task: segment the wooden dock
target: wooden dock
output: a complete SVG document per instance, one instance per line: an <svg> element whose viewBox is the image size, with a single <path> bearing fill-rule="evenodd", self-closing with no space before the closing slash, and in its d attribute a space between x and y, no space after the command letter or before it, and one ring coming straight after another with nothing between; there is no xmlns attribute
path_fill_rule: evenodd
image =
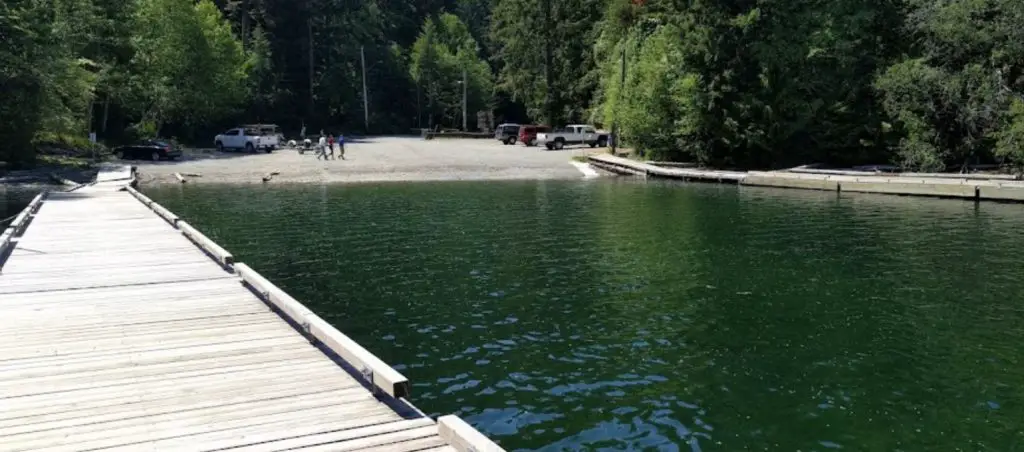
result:
<svg viewBox="0 0 1024 452"><path fill-rule="evenodd" d="M101 172L95 183L72 191L39 195L0 238L0 450L78 451L100 449L130 450L345 451L498 451L502 449L454 415L433 420L408 403L409 383L405 378L268 281L173 214L132 189L133 171L115 167Z"/></svg>
<svg viewBox="0 0 1024 452"><path fill-rule="evenodd" d="M597 154L588 156L589 163L610 172L621 174L692 181L731 183L748 186L833 191L838 192L884 194L952 198L980 201L984 200L1024 202L1024 182L1005 176L922 174L879 175L863 172L798 169L777 171L756 171L744 172L709 170L693 168L671 168L614 156Z"/></svg>
<svg viewBox="0 0 1024 452"><path fill-rule="evenodd" d="M614 173L635 175L649 177L658 177L694 181L702 181L724 183L739 183L747 174L743 172L673 167L661 166L606 154L588 155L589 163L600 168Z"/></svg>

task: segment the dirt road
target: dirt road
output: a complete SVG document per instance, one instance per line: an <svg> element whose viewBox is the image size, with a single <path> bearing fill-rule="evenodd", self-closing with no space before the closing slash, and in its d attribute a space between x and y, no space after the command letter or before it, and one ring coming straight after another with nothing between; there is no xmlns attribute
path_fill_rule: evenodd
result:
<svg viewBox="0 0 1024 452"><path fill-rule="evenodd" d="M272 172L280 172L271 179L271 183L292 182L301 183L383 181L550 179L575 179L585 177L580 169L570 163L573 156L594 151L588 148L548 151L542 148L504 145L494 140L446 139L429 141L410 137L372 137L347 142L345 160L317 160L312 151L300 155L296 150L282 149L270 154L250 154L238 152L188 151L182 160L168 162L132 162L137 165L142 184L179 183L173 173L196 173L202 177L187 177L190 183L261 183L263 177Z"/></svg>

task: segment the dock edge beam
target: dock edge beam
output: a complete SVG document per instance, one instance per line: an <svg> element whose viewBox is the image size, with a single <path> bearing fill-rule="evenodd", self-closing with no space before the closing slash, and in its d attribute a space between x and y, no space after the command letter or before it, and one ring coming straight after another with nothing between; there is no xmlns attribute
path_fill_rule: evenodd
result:
<svg viewBox="0 0 1024 452"><path fill-rule="evenodd" d="M0 271L8 257L8 251L12 251L12 244L16 237L20 237L24 232L33 217L38 211L49 192L43 191L33 198L33 200L21 211L7 227L0 232Z"/></svg>
<svg viewBox="0 0 1024 452"><path fill-rule="evenodd" d="M363 347L244 263L236 262L230 253L164 207L128 185L125 190L192 241L198 247L226 269L236 274L240 280L254 291L267 303L279 312L281 316L297 325L310 340L318 342L335 354L344 362L362 374L375 393L380 391L396 400L405 401L411 392L411 385L406 378ZM437 418L438 434L455 449L461 452L505 452L502 448L456 415L448 415Z"/></svg>
<svg viewBox="0 0 1024 452"><path fill-rule="evenodd" d="M437 421L440 436L454 448L461 452L503 452L503 449L484 435L456 415L447 415L439 417Z"/></svg>
<svg viewBox="0 0 1024 452"><path fill-rule="evenodd" d="M321 343L362 374L375 390L380 390L394 398L408 397L411 393L410 384L406 378L360 345L324 320L244 263L234 263L234 268L237 275L266 301L277 309L282 315L298 325L309 338Z"/></svg>

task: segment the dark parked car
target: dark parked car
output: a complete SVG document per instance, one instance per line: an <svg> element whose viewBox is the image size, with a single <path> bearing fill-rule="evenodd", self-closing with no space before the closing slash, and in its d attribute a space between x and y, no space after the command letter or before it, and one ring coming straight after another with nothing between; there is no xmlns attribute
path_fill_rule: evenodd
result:
<svg viewBox="0 0 1024 452"><path fill-rule="evenodd" d="M495 138L507 145L511 145L515 144L518 136L520 126L518 124L506 123L498 126L495 130Z"/></svg>
<svg viewBox="0 0 1024 452"><path fill-rule="evenodd" d="M160 160L173 160L181 157L182 152L167 141L155 140L144 140L129 145L117 147L113 151L115 156L121 159L146 159L155 161Z"/></svg>

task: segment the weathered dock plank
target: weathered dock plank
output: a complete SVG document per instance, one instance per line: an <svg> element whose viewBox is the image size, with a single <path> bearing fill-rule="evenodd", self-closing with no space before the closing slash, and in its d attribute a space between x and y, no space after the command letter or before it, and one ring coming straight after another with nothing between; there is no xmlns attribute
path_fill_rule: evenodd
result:
<svg viewBox="0 0 1024 452"><path fill-rule="evenodd" d="M51 193L34 201L3 240L12 251L0 254L0 370L0 450L184 449L299 450L502 450L474 430L453 436L403 400L410 386L404 377L244 264L236 264L229 252L160 206L126 186L134 179L130 169L112 168L101 172L96 182L70 193Z"/></svg>

